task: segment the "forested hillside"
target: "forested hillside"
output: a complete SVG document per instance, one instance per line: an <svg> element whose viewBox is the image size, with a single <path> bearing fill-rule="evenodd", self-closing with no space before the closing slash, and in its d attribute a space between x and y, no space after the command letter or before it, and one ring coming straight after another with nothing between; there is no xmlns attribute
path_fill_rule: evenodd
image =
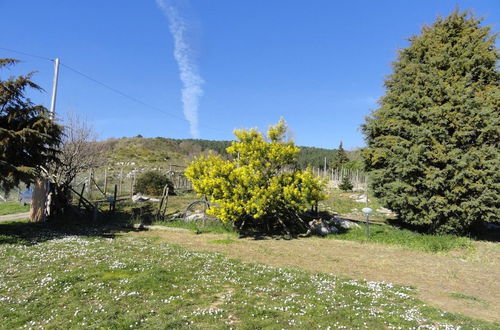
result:
<svg viewBox="0 0 500 330"><path fill-rule="evenodd" d="M199 155L214 152L227 157L226 148L230 145L231 141L220 141L196 139L175 139L159 137L153 138L145 138L139 137L111 139L100 142L104 144L107 151L108 164L113 165L132 163L148 165L171 165L185 166L192 160ZM327 165L333 160L338 150L312 147L300 147L301 150L298 157L299 166L303 168L309 166L323 168L326 157ZM348 155L356 164L358 157L356 151L352 152L348 151Z"/></svg>

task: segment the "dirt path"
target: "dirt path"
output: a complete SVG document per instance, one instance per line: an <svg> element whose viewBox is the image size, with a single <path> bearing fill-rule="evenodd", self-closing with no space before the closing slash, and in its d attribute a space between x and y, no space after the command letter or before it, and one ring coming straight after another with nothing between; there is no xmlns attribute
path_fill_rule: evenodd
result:
<svg viewBox="0 0 500 330"><path fill-rule="evenodd" d="M12 214L4 215L0 216L0 222L5 221L7 221L16 220L29 218L29 216L30 212L25 212L23 213Z"/></svg>
<svg viewBox="0 0 500 330"><path fill-rule="evenodd" d="M284 267L297 267L311 271L326 272L351 278L388 282L417 288L419 297L427 303L444 310L490 321L500 322L500 244L481 242L476 243L476 249L435 254L409 250L378 244L316 238L305 238L290 240L270 240L236 239L230 244L220 244L227 235L217 234L207 234L197 235L191 232L174 228L165 230L152 229L148 231L136 233L132 235L159 237L163 240L195 250L218 251L232 258L237 258L247 262L255 262Z"/></svg>

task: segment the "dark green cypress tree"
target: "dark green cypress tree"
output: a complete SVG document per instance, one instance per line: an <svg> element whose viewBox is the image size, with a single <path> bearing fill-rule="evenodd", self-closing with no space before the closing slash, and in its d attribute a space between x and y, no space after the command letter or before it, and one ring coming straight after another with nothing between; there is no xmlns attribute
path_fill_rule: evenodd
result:
<svg viewBox="0 0 500 330"><path fill-rule="evenodd" d="M410 38L410 46L400 51L397 61L393 65L393 72L385 82L386 94L381 99L379 109L374 111L363 126L368 148L364 151L365 165L369 171L374 193L404 221L433 233L468 233L477 222L499 221L500 211L500 126L499 116L500 106L500 74L498 70L499 51L495 45L496 35L468 11L462 13L457 10L446 18L438 18L432 26L423 28L420 35Z"/></svg>

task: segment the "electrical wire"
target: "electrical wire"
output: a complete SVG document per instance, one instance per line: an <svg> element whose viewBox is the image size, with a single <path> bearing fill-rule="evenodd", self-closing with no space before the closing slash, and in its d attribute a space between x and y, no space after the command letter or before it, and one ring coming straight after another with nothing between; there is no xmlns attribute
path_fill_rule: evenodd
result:
<svg viewBox="0 0 500 330"><path fill-rule="evenodd" d="M165 111L157 107L142 101L135 97L127 94L115 88L92 77L60 61L60 65L77 74L117 94L132 101L150 109L158 112L168 116L182 121L186 121L186 119L171 113ZM53 62L56 60L46 57L10 49L8 48L0 47L0 50L3 50L31 57L50 61ZM222 130L208 126L204 125L198 125L200 127L216 131L222 132Z"/></svg>
<svg viewBox="0 0 500 330"><path fill-rule="evenodd" d="M54 59L50 59L50 58L38 55L36 55L24 52L19 51L6 48L2 47L0 47L1 50L9 51L10 52L19 54L35 58L37 58L54 62Z"/></svg>
<svg viewBox="0 0 500 330"><path fill-rule="evenodd" d="M178 116L164 111L154 106L144 102L115 88L100 81L90 76L71 67L61 62L60 65L68 69L77 74L82 76L91 81L109 90L110 90L119 95L151 109L161 113L172 117L181 120L185 119Z"/></svg>

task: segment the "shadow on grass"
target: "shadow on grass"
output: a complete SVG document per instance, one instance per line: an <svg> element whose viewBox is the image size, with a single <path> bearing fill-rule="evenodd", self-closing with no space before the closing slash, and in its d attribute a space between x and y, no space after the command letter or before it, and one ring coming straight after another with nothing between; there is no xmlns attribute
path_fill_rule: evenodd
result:
<svg viewBox="0 0 500 330"><path fill-rule="evenodd" d="M139 229L134 229L131 225L130 214L122 212L117 212L113 213L105 213L101 214L98 221L94 222L87 221L80 219L71 219L71 217L61 218L45 222L35 223L27 222L27 220L23 220L4 222L0 222L0 244L9 244L32 245L55 239L62 238L68 236L78 236L108 238L113 238L119 233L134 231L139 231Z"/></svg>

